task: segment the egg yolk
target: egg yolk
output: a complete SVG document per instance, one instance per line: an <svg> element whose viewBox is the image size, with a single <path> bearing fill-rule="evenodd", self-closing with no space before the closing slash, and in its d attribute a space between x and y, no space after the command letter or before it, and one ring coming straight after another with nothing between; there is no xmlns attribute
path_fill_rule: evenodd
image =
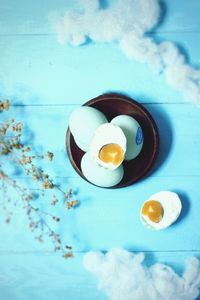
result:
<svg viewBox="0 0 200 300"><path fill-rule="evenodd" d="M112 163L113 165L117 165L119 164L123 161L124 157L124 152L122 148L117 144L112 143L110 144L105 145L100 149L99 156L100 160L106 163Z"/></svg>
<svg viewBox="0 0 200 300"><path fill-rule="evenodd" d="M148 217L151 221L156 223L160 222L163 216L164 212L163 208L159 202L154 200L150 200L145 203L142 209L142 214Z"/></svg>

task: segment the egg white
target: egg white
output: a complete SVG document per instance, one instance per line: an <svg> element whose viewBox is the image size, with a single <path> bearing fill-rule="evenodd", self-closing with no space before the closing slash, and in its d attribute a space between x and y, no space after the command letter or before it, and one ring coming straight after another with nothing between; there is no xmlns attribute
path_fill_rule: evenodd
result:
<svg viewBox="0 0 200 300"><path fill-rule="evenodd" d="M115 186L116 185L122 180L124 174L124 170L122 165L120 165L117 169L113 170L109 170L104 168L97 163L93 158L90 153L91 152L86 152L82 158L81 163L81 169L86 179L95 185L102 187L106 187L106 188Z"/></svg>
<svg viewBox="0 0 200 300"><path fill-rule="evenodd" d="M142 149L143 145L143 133L140 124L132 117L128 115L119 115L112 119L111 123L116 125L120 127L123 131L126 137L127 141L125 160L131 160L137 157L140 153Z"/></svg>
<svg viewBox="0 0 200 300"><path fill-rule="evenodd" d="M120 163L119 165L115 165L111 163L107 163L102 161L99 157L99 153L102 147L108 144L113 144L111 143L118 144L123 150L125 155L126 149L126 138L121 128L113 124L109 123L105 123L105 124L100 125L95 132L95 133L90 145L90 151L96 162L103 167L104 167L108 169L113 170L119 167Z"/></svg>
<svg viewBox="0 0 200 300"><path fill-rule="evenodd" d="M152 229L159 230L169 227L170 225L176 221L180 214L182 207L181 201L179 197L176 193L169 191L162 191L152 195L148 200L143 203L143 205L147 202L151 200L154 200L160 203L163 208L164 213L162 218L160 222L156 223L157 222L152 222L148 217L148 216L142 214L142 208L141 211L141 221L148 227Z"/></svg>

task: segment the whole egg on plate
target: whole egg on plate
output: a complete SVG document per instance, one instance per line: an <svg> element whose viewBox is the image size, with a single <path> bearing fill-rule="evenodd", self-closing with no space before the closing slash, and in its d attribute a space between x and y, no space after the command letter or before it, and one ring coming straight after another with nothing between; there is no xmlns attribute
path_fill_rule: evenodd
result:
<svg viewBox="0 0 200 300"><path fill-rule="evenodd" d="M140 124L133 117L126 115L120 115L112 119L111 123L116 125L120 127L123 131L126 137L127 141L127 145L126 149L125 160L131 160L137 157L141 151L143 146L143 133Z"/></svg>
<svg viewBox="0 0 200 300"><path fill-rule="evenodd" d="M105 124L100 125L95 132L94 136L91 141L90 147L90 151L92 156L99 165L110 170L113 170L119 167L123 161L125 156L126 150L126 138L124 133L121 128L113 124L109 123L105 123Z"/></svg>
<svg viewBox="0 0 200 300"><path fill-rule="evenodd" d="M168 227L173 223L176 221L180 214L182 207L181 201L179 197L176 193L168 191L162 191L155 194L154 194L146 201L144 203L141 210L141 219L144 225L145 225L149 228L157 230L163 229Z"/></svg>
<svg viewBox="0 0 200 300"><path fill-rule="evenodd" d="M120 165L117 169L113 170L110 170L106 169L98 164L92 157L90 152L86 152L82 158L81 163L81 169L86 179L95 185L106 188L115 186L116 185L122 180L124 174L124 170L122 165Z"/></svg>
<svg viewBox="0 0 200 300"><path fill-rule="evenodd" d="M81 106L73 111L69 119L69 127L75 141L79 148L85 152L89 150L89 146L95 132L95 131L100 125L108 122L107 119L103 113L95 108L86 106Z"/></svg>

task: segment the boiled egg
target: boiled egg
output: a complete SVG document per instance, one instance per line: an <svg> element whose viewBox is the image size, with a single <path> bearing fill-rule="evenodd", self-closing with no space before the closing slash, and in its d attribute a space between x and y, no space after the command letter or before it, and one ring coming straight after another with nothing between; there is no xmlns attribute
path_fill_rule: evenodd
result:
<svg viewBox="0 0 200 300"><path fill-rule="evenodd" d="M97 163L101 166L108 169L113 170L119 167L123 161L125 156L126 148L126 138L121 128L115 125L110 123L105 123L107 124L100 125L95 132L94 136L92 139L90 146L90 151L92 156Z"/></svg>
<svg viewBox="0 0 200 300"><path fill-rule="evenodd" d="M69 119L69 127L75 141L79 148L85 152L89 150L89 146L96 130L100 125L108 122L107 119L103 113L95 108L87 106L81 106L73 111Z"/></svg>
<svg viewBox="0 0 200 300"><path fill-rule="evenodd" d="M111 123L116 125L120 127L123 131L126 137L127 143L126 149L125 160L131 160L137 157L141 151L143 144L143 133L140 124L133 117L126 115L120 115L112 119Z"/></svg>
<svg viewBox="0 0 200 300"><path fill-rule="evenodd" d="M141 210L141 219L144 224L148 227L152 229L158 230L166 228L176 221L180 214L182 207L181 201L179 197L176 193L168 191L162 191L153 195L146 201L144 203Z"/></svg>
<svg viewBox="0 0 200 300"><path fill-rule="evenodd" d="M82 158L81 163L81 169L83 173L83 174L88 181L95 185L106 188L115 186L116 185L122 180L124 174L124 170L122 165L120 165L117 169L113 170L110 170L106 169L98 164L92 157L90 152L86 152Z"/></svg>

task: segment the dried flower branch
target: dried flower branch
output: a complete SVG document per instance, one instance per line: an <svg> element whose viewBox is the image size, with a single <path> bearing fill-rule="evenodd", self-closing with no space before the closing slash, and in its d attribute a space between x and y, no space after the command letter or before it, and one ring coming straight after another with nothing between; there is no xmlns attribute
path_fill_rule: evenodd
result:
<svg viewBox="0 0 200 300"><path fill-rule="evenodd" d="M71 209L75 207L79 204L78 200L73 199L73 193L71 189L66 192L62 189L60 185L54 183L48 174L42 169L37 166L38 161L46 159L50 162L54 159L54 154L49 151L44 154L33 154L33 151L31 147L22 143L21 139L23 131L23 126L22 122L15 122L14 118L10 118L7 122L0 123L0 185L1 189L4 194L4 200L1 204L5 213L5 222L10 224L13 212L8 209L6 205L12 203L13 199L9 195L9 191L12 189L17 197L17 201L12 204L16 205L16 203L22 207L27 215L29 227L31 231L36 233L35 238L40 242L44 242L45 237L48 236L51 240L54 246L54 251L62 251L65 258L73 257L72 247L67 245L63 245L61 237L49 224L48 220L52 220L56 223L60 222L60 217L58 216L42 210L38 207L35 207L34 199L35 197L34 193L29 188L22 186L18 181L14 180L6 173L3 162L7 157L12 163L14 162L17 167L22 169L25 175L30 177L35 183L39 185L39 197L40 199L45 196L46 191L50 192L51 206L55 206L63 199L67 209ZM9 110L10 104L9 100L1 101L0 99L0 113L2 113Z"/></svg>

